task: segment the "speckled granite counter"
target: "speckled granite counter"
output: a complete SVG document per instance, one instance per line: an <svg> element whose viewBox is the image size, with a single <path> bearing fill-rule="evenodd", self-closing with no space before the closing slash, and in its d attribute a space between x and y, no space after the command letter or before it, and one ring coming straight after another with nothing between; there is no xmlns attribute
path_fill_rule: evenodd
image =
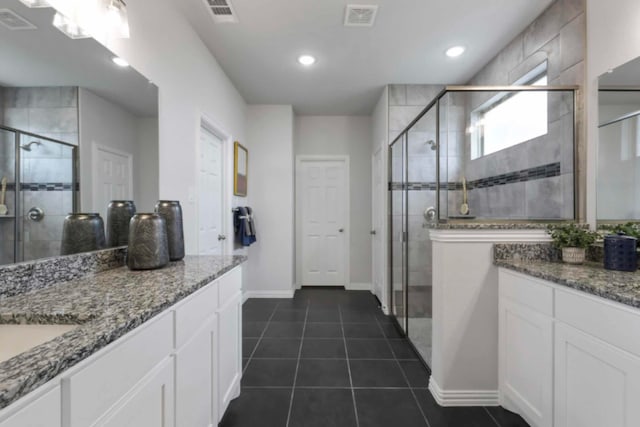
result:
<svg viewBox="0 0 640 427"><path fill-rule="evenodd" d="M529 222L513 223L505 223L485 222L478 220L452 220L446 223L430 223L425 225L425 228L440 230L521 230L546 230L549 225L556 225L559 223L533 223ZM589 227L585 223L584 227Z"/></svg>
<svg viewBox="0 0 640 427"><path fill-rule="evenodd" d="M525 259L495 259L495 264L512 270L598 296L634 307L640 308L640 272L624 272L605 270L600 263L589 262L582 265L571 265L558 262L534 260L524 258Z"/></svg>
<svg viewBox="0 0 640 427"><path fill-rule="evenodd" d="M47 382L74 365L199 289L246 260L244 256L217 257L213 256L190 256L179 262L172 263L164 269L149 271L131 271L124 267L113 269L91 276L62 283L0 300L0 323L44 323L81 324L81 326L55 339L19 355L0 364L0 409Z"/></svg>

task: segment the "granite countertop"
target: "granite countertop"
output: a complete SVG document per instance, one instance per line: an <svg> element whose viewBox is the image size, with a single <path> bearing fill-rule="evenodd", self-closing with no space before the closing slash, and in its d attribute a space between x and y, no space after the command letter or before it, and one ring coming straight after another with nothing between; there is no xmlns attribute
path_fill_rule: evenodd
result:
<svg viewBox="0 0 640 427"><path fill-rule="evenodd" d="M0 304L0 324L49 324L81 324L77 328L53 340L33 348L0 364L0 410L58 375L212 281L246 260L246 256L188 256L182 261L172 263L166 268L150 271L131 271L124 267L116 268L91 276L62 283L3 299Z"/></svg>
<svg viewBox="0 0 640 427"><path fill-rule="evenodd" d="M556 225L559 223L552 223L542 222L538 223L534 222L515 222L511 223L507 222L484 222L481 220L451 220L445 223L429 223L424 226L427 228L437 230L546 230L549 225Z"/></svg>
<svg viewBox="0 0 640 427"><path fill-rule="evenodd" d="M526 260L527 259L495 259L495 265L509 269L585 292L637 308L640 308L640 272L629 272L613 271L604 269L601 263L588 262L582 265L572 265L559 262Z"/></svg>

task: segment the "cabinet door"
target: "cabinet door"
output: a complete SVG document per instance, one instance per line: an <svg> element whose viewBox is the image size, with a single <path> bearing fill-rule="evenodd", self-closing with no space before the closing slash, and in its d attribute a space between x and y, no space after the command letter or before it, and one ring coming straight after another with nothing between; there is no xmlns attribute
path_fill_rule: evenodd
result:
<svg viewBox="0 0 640 427"><path fill-rule="evenodd" d="M553 319L506 298L500 298L499 329L500 335L499 367L501 402L506 408L521 414L531 425L540 427L552 425L553 385Z"/></svg>
<svg viewBox="0 0 640 427"><path fill-rule="evenodd" d="M114 409L101 418L95 425L101 427L174 427L174 393L173 358L168 358L156 368L132 390L124 396Z"/></svg>
<svg viewBox="0 0 640 427"><path fill-rule="evenodd" d="M640 423L640 359L628 353L561 322L557 322L555 332L555 409L554 419L556 427L638 427Z"/></svg>
<svg viewBox="0 0 640 427"><path fill-rule="evenodd" d="M0 427L61 427L61 395L60 388L58 385L54 390L49 391L34 401L26 405L20 409L3 421L0 421Z"/></svg>
<svg viewBox="0 0 640 427"><path fill-rule="evenodd" d="M241 335L242 325L241 306L242 298L239 292L236 297L233 298L220 308L218 315L218 343L217 347L218 355L218 391L219 395L218 413L219 417L222 417L231 400L238 396L240 391L240 383L242 372L242 360Z"/></svg>
<svg viewBox="0 0 640 427"><path fill-rule="evenodd" d="M217 385L214 380L216 324L215 317L205 324L176 354L176 426L205 427L217 424L217 402L214 390Z"/></svg>

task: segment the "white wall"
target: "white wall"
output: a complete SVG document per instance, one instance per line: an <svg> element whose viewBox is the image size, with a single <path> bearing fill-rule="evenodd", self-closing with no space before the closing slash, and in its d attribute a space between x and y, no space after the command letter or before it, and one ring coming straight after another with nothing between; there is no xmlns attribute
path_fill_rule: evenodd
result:
<svg viewBox="0 0 640 427"><path fill-rule="evenodd" d="M350 160L350 282L352 286L366 287L371 285L371 237L369 233L371 229L371 119L367 116L295 116L295 155L348 155ZM301 232L300 228L296 227L296 241L299 246ZM301 268L297 267L296 282L301 283ZM296 225L301 223L296 219ZM297 265L301 265L299 259Z"/></svg>
<svg viewBox="0 0 640 427"><path fill-rule="evenodd" d="M159 157L158 134L158 118L138 118L136 125L136 145L137 167L134 171L134 196L137 209L141 212L145 211L148 212L153 210L157 201L159 200Z"/></svg>
<svg viewBox="0 0 640 427"><path fill-rule="evenodd" d="M596 182L597 160L598 122L598 77L605 72L640 56L640 3L636 0L587 0L587 81L586 85L587 135L587 219L594 226L596 221Z"/></svg>
<svg viewBox="0 0 640 427"><path fill-rule="evenodd" d="M247 108L247 140L251 148L249 152L249 165L248 192L250 196L257 229L257 242L249 248L250 261L247 271L248 279L245 290L253 297L284 297L292 295L294 284L294 175L293 110L290 105L254 105Z"/></svg>
<svg viewBox="0 0 640 427"><path fill-rule="evenodd" d="M196 147L201 115L205 115L235 140L242 142L252 156L251 145L245 138L245 121L246 103L212 55L171 0L128 0L127 5L131 30L131 39L103 41L106 46L129 62L135 68L159 87L159 197L163 199L180 200L183 208L186 251L189 255L197 253L197 216L196 201L188 198L189 193L197 194ZM229 209L226 230L229 237L232 232L232 223ZM226 189L228 193L232 191L233 182L227 178ZM249 192L255 194L259 192L259 187L255 186Z"/></svg>
<svg viewBox="0 0 640 427"><path fill-rule="evenodd" d="M107 147L132 156L133 160L132 177L135 183L132 197L139 212L144 208L138 205L139 194L144 193L151 197L157 196L157 192L153 194L153 185L148 188L143 187L140 182L136 182L139 175L149 175L154 173L157 178L157 168L143 169L149 162L149 158L143 161L138 146L138 118L118 105L106 100L86 89L80 87L79 92L80 165L80 203L82 211L96 211L104 215L106 211L107 206L95 206L93 196L93 170L98 165L94 165L93 153L95 145ZM145 142L147 146L157 144L157 140ZM149 210L148 205L143 207Z"/></svg>

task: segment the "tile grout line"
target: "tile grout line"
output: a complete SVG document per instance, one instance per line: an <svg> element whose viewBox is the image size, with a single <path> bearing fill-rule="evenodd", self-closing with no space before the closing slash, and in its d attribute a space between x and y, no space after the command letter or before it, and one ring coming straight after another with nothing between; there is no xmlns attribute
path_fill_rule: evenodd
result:
<svg viewBox="0 0 640 427"><path fill-rule="evenodd" d="M485 411L494 422L495 423L497 427L502 427L500 423L496 420L487 408L486 406L483 406L483 408Z"/></svg>
<svg viewBox="0 0 640 427"><path fill-rule="evenodd" d="M350 388L352 396L354 415L355 415L356 427L360 427L356 399L351 370L347 343L346 339L346 335L344 329L344 325L342 313L342 305L338 303L338 311L340 319L340 325L342 333L343 342L345 350L345 354L350 384Z"/></svg>
<svg viewBox="0 0 640 427"><path fill-rule="evenodd" d="M309 311L309 301L307 301L305 312L305 319L303 324L303 328L300 343L296 365L293 384L291 392L290 403L286 422L285 427L289 427L290 422L291 418L293 405L298 372L300 364L302 350L304 342L304 339Z"/></svg>
<svg viewBox="0 0 640 427"><path fill-rule="evenodd" d="M417 406L423 418L426 423L427 427L431 427L431 425L413 389L406 374L402 368L400 361L396 358L396 354L391 345L388 338L386 336L385 332L380 323L378 318L376 316L375 321L383 335L385 336L387 344L392 354L394 355L395 361L401 373L407 384Z"/></svg>
<svg viewBox="0 0 640 427"><path fill-rule="evenodd" d="M254 357L253 357L257 350L265 334L267 329L273 318L280 304L278 301L275 306L256 344L248 359L246 364L242 372L243 377L250 364ZM243 341L245 338L243 335Z"/></svg>

